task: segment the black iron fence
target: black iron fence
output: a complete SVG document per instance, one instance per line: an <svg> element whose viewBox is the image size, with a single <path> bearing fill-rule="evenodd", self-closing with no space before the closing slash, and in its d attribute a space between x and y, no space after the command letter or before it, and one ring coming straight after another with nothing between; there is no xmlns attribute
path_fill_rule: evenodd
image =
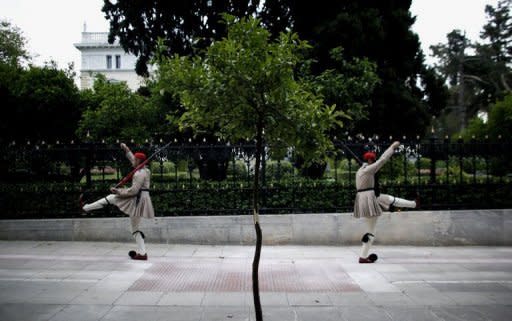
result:
<svg viewBox="0 0 512 321"><path fill-rule="evenodd" d="M505 208L512 206L512 167L509 160L512 155L512 142L504 141L474 140L470 142L443 140L432 137L427 139L404 140L399 150L379 174L381 192L413 200L419 193L421 200L421 209ZM8 144L0 148L0 210L4 218L82 217L77 198L83 192L90 201L106 195L109 187L118 182L131 168L117 144L94 143L41 143ZM152 198L158 215L192 215L243 214L250 213L255 147L252 143L237 144L176 141L157 154L150 164L152 172ZM381 153L389 146L390 140L348 139L336 142L334 148L325 160L305 164L292 148L287 148L278 156L266 148L262 164L261 179L261 212L268 213L351 212L355 195L354 178L359 165L356 158L369 148ZM162 142L130 147L134 150L143 150L149 154L163 146ZM123 215L113 208L92 214L96 216Z"/></svg>

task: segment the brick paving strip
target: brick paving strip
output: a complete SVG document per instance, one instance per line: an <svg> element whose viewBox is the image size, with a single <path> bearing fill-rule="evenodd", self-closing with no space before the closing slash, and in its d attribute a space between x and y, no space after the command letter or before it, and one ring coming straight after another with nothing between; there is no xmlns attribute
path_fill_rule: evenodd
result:
<svg viewBox="0 0 512 321"><path fill-rule="evenodd" d="M245 259L231 259L203 260L199 262L193 259L181 259L176 262L165 263L155 262L127 291L158 291L169 292L192 291L223 292L243 292L252 290L251 277L251 266ZM361 291L360 287L354 282L341 266L334 264L328 260L298 260L293 262L286 263L278 262L261 264L259 272L260 278L260 291L265 292L349 292Z"/></svg>

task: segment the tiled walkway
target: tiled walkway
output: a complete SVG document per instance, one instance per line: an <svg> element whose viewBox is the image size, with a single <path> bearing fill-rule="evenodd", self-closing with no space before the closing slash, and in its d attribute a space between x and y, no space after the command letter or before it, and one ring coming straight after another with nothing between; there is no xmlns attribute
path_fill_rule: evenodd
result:
<svg viewBox="0 0 512 321"><path fill-rule="evenodd" d="M45 320L77 321L84 320L160 321L254 320L251 275L253 246L213 246L148 244L150 260L146 262L128 260L127 252L133 244L85 242L18 242L0 241L0 321L17 321ZM264 319L280 321L381 320L512 320L512 247L374 247L380 258L376 264L362 265L356 263L359 247L277 246L264 246L259 273Z"/></svg>

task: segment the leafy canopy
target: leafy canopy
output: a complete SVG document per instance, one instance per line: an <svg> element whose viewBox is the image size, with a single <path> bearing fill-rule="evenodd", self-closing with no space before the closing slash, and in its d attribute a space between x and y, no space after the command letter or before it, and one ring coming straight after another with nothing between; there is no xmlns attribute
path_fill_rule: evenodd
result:
<svg viewBox="0 0 512 321"><path fill-rule="evenodd" d="M487 5L485 9L487 20L480 35L483 42L471 43L462 31L454 30L447 34L447 42L431 46L432 53L440 61L436 66L436 70L449 81L452 98L450 104L461 106L463 105L470 117L475 116L480 111L487 111L488 107L511 91L512 83L512 71L510 65L512 61L512 17L510 13L512 0L500 0L495 7ZM472 47L475 52L469 52Z"/></svg>
<svg viewBox="0 0 512 321"><path fill-rule="evenodd" d="M81 92L83 103L86 108L79 123L77 134L81 139L87 139L113 141L117 140L128 141L133 140L137 143L144 142L145 139L149 139L153 129L155 113L155 109L152 104L148 104L146 98L136 93L133 93L124 82L118 83L109 83L104 75L98 75L94 83L93 90L85 90Z"/></svg>
<svg viewBox="0 0 512 321"><path fill-rule="evenodd" d="M57 69L56 65L46 65L42 67L30 66L26 69L6 64L0 64L0 100L2 101L0 123L0 141L4 140L61 140L74 139L74 134L80 115L80 96L79 91L74 82L65 71Z"/></svg>
<svg viewBox="0 0 512 321"><path fill-rule="evenodd" d="M230 0L174 1L156 0L152 1L104 0L103 11L110 24L110 41L118 37L124 49L138 56L136 71L140 74L147 74L147 63L156 55L158 38L167 47L158 54L165 56L198 54L213 42L223 39L227 34L227 28L221 21L221 13L226 12L237 17L256 17L261 19L261 23L271 34L270 39L278 39L280 32L289 30L297 33L302 40L307 40L313 47L308 53L312 61L313 74L318 75L329 69L345 74L331 54L332 49L343 47L343 56L347 60L364 57L376 63L380 83L369 93L370 107L366 106L367 96L358 102L365 104L365 111L355 111L352 126L346 130L371 134L414 135L423 133L433 115L437 115L446 105L446 89L437 75L424 64L418 36L410 29L416 19L408 12L412 1L377 0L298 1L294 0ZM338 99L329 94L326 98L326 104L335 104ZM337 88L326 89L331 92Z"/></svg>
<svg viewBox="0 0 512 321"><path fill-rule="evenodd" d="M507 139L512 137L512 94L509 94L502 99L491 105L489 110L487 123L477 116L471 119L466 130L461 133L461 135L465 140L469 140L473 137L481 139L487 136L492 140L496 141L500 137Z"/></svg>
<svg viewBox="0 0 512 321"><path fill-rule="evenodd" d="M17 27L12 25L9 21L0 20L0 63L7 64L13 66L20 66L22 62L27 62L31 59L25 47L26 45L26 40L23 35L21 30Z"/></svg>
<svg viewBox="0 0 512 321"><path fill-rule="evenodd" d="M163 56L157 57L159 84L164 91L168 91L180 99L185 111L180 118L175 120L184 128L193 128L196 132L206 129L214 130L219 137L233 141L257 138L258 130L263 129L265 141L275 148L285 145L292 145L303 152L307 158L318 158L332 144L325 132L336 126L342 126L341 117L347 117L344 113L336 110L334 105L329 106L325 105L318 85L314 81L296 78L295 71L309 45L293 33L283 33L274 41L270 41L270 33L261 26L258 19L251 18L236 20L233 16L225 15L228 30L227 37L212 44L206 51L204 56L167 58Z"/></svg>

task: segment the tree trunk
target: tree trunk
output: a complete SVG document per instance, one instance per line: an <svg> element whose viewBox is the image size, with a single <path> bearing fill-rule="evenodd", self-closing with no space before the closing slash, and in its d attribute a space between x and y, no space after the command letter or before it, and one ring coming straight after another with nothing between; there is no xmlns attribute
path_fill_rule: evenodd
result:
<svg viewBox="0 0 512 321"><path fill-rule="evenodd" d="M263 127L262 121L258 122L256 145L256 149L255 158L256 156L254 181L253 192L253 217L256 235L256 246L252 269L252 274L253 292L255 311L256 321L263 321L259 290L259 279L258 274L262 243L262 233L259 221L259 182L261 158L262 151Z"/></svg>

